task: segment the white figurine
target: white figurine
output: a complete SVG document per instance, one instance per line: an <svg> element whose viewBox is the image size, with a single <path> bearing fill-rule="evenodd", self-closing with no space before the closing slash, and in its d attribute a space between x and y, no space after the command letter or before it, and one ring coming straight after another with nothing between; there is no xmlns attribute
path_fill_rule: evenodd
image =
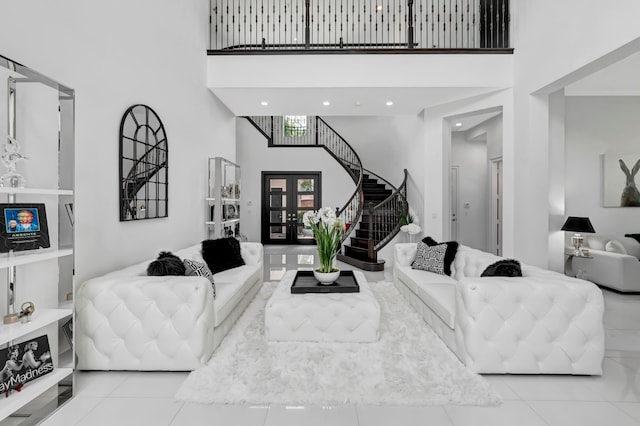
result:
<svg viewBox="0 0 640 426"><path fill-rule="evenodd" d="M0 157L7 170L5 174L0 177L0 185L7 187L24 187L25 181L22 175L16 172L16 163L19 161L28 158L20 154L20 145L16 139L8 135L6 143L3 146Z"/></svg>

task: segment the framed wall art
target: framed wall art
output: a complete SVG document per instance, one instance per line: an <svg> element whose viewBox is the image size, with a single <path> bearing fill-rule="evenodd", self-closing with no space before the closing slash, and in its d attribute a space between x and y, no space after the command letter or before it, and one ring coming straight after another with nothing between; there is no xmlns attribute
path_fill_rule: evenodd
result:
<svg viewBox="0 0 640 426"><path fill-rule="evenodd" d="M636 184L636 178L640 169L640 153L634 154L604 154L603 181L604 188L603 193L603 207L640 207L640 193Z"/></svg>

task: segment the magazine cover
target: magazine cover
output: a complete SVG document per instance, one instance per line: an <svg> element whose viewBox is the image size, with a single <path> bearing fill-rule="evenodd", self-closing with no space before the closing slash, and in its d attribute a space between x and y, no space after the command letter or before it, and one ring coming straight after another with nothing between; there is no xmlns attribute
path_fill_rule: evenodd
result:
<svg viewBox="0 0 640 426"><path fill-rule="evenodd" d="M15 345L11 345L6 348L0 350L0 363L3 367L0 373L0 392L4 393L8 396L9 392L14 389L19 391L25 383L36 379L53 371L54 369L49 346L48 337L44 335Z"/></svg>

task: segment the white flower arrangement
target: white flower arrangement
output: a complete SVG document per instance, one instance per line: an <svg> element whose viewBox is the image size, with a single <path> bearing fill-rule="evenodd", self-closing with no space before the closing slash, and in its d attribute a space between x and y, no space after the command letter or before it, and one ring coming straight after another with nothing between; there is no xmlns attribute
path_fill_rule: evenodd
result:
<svg viewBox="0 0 640 426"><path fill-rule="evenodd" d="M317 246L320 263L320 268L316 270L319 272L334 272L333 263L338 251L341 238L345 230L345 224L341 219L336 217L335 211L329 207L324 207L316 211L307 211L303 216L303 222L305 226L312 229Z"/></svg>

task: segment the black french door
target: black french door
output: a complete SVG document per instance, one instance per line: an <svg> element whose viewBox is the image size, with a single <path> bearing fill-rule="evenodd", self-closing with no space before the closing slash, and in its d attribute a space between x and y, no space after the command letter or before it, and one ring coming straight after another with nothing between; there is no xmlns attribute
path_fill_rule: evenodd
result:
<svg viewBox="0 0 640 426"><path fill-rule="evenodd" d="M303 216L305 212L318 209L321 204L321 172L262 172L262 244L314 244L313 234L310 228L305 228L303 221Z"/></svg>

